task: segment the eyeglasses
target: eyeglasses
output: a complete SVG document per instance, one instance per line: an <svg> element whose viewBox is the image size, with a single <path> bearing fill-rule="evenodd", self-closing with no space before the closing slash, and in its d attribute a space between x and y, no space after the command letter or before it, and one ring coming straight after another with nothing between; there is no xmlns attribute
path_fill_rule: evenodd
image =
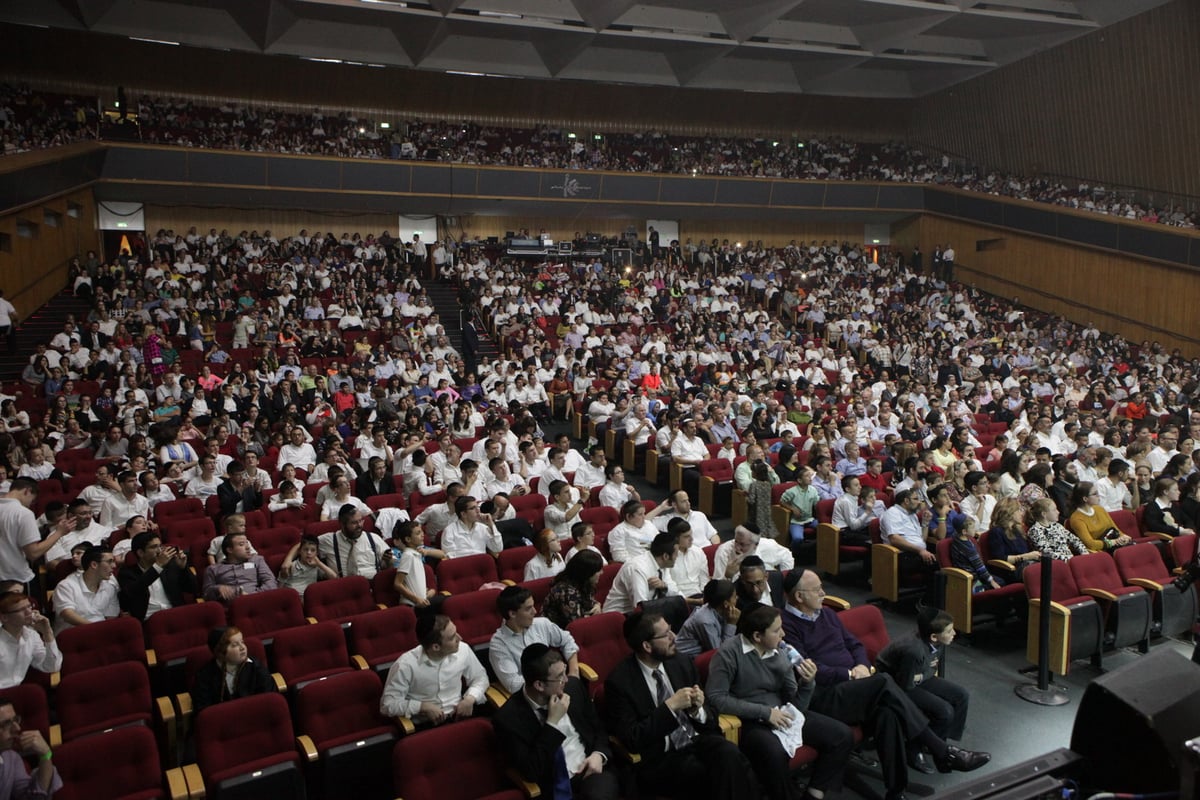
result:
<svg viewBox="0 0 1200 800"><path fill-rule="evenodd" d="M814 593L819 596L824 596L826 593L823 586L819 586L814 589L800 589L801 593Z"/></svg>
<svg viewBox="0 0 1200 800"><path fill-rule="evenodd" d="M661 634L650 637L650 640L675 638L676 636L675 632L669 629L669 630Z"/></svg>
<svg viewBox="0 0 1200 800"><path fill-rule="evenodd" d="M545 678L542 682L546 684L554 685L567 682L568 676L564 673L563 675L556 677L549 677Z"/></svg>
<svg viewBox="0 0 1200 800"><path fill-rule="evenodd" d="M15 727L19 727L22 723L22 717L19 715L15 715L7 720L0 721L0 730L10 730Z"/></svg>
<svg viewBox="0 0 1200 800"><path fill-rule="evenodd" d="M27 606L10 610L10 611L4 613L14 615L19 614L23 614L34 611L33 605L27 605Z"/></svg>

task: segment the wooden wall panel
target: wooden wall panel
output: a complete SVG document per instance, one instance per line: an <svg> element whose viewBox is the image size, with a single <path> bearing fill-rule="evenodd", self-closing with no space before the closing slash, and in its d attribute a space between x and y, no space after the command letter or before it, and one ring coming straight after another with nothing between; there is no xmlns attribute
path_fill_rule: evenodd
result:
<svg viewBox="0 0 1200 800"><path fill-rule="evenodd" d="M115 100L115 87L122 83L132 99L139 90L220 101L230 98L259 103L290 104L299 109L349 109L381 114L470 119L499 124L569 124L596 131L637 131L655 128L688 133L725 132L748 135L839 134L872 141L902 138L911 108L910 101L846 98L594 84L581 81L468 77L399 67L384 69L311 62L297 58L157 45L107 35L0 25L0 38L11 46L0 48L0 71L11 79L53 80L86 91L100 91L108 104Z"/></svg>
<svg viewBox="0 0 1200 800"><path fill-rule="evenodd" d="M908 138L1014 174L1078 176L1108 185L1148 189L1156 206L1191 195L1193 208L1200 203L1200 153L1194 145L1200 137L1200 53L1200 2L1176 1L927 97L916 103Z"/></svg>
<svg viewBox="0 0 1200 800"><path fill-rule="evenodd" d="M88 250L100 251L100 239L97 231L95 206L91 189L85 189L35 204L19 211L0 216L0 232L4 237L5 248L0 248L0 273L5 296L16 306L20 317L25 318L65 287L67 278L67 265L74 256L85 256ZM47 213L52 214L58 225L47 224ZM36 232L33 236L22 235L21 230Z"/></svg>
<svg viewBox="0 0 1200 800"><path fill-rule="evenodd" d="M1059 314L1078 323L1093 323L1103 330L1117 333L1135 341L1156 340L1171 348L1178 347L1191 358L1200 353L1200 333L1195 324L1195 298L1200 295L1200 273L1124 256L1088 250L1076 246L924 214L919 221L919 241L927 261L935 243L950 243L956 251L956 279L1003 297L1018 297L1025 305ZM977 252L976 242L987 239L1003 239L1001 248ZM905 240L914 241L912 224L901 231Z"/></svg>

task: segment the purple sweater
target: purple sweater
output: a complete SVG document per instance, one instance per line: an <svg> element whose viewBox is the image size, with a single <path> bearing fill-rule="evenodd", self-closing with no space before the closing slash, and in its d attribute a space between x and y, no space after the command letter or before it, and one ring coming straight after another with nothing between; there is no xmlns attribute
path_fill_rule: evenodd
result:
<svg viewBox="0 0 1200 800"><path fill-rule="evenodd" d="M856 665L871 666L865 649L859 640L845 629L837 614L825 608L814 622L802 618L790 607L783 609L782 620L785 641L794 647L805 657L813 660L818 666L816 681L820 686L849 680L849 671Z"/></svg>

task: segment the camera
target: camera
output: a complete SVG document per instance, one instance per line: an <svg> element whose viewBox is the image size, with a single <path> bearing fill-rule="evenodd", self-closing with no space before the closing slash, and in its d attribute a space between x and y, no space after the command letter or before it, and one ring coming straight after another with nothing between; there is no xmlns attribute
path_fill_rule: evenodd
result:
<svg viewBox="0 0 1200 800"><path fill-rule="evenodd" d="M1182 574L1173 579L1172 583L1179 592L1186 592L1193 582L1200 578L1200 558L1185 566Z"/></svg>

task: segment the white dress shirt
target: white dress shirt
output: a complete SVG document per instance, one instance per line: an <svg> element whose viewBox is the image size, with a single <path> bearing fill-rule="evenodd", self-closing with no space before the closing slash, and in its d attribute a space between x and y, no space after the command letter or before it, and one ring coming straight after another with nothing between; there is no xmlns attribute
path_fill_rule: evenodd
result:
<svg viewBox="0 0 1200 800"><path fill-rule="evenodd" d="M94 593L83 582L83 572L75 572L56 585L54 593L54 606L58 615L54 627L56 636L64 629L74 627L61 615L64 610L72 610L89 622L98 622L119 616L118 585L114 578L101 582Z"/></svg>
<svg viewBox="0 0 1200 800"><path fill-rule="evenodd" d="M419 645L401 655L389 669L380 703L380 711L384 716L418 718L422 701L436 703L443 711L450 714L464 697L470 697L477 706L484 702L488 681L486 671L471 648L461 644L456 651L439 659L431 659ZM468 686L464 693L463 682Z"/></svg>
<svg viewBox="0 0 1200 800"><path fill-rule="evenodd" d="M32 666L43 672L52 673L60 670L62 665L62 655L53 637L48 644L42 640L42 636L30 627L23 627L16 638L6 630L0 629L0 690L6 689L19 685L25 680L28 669Z"/></svg>
<svg viewBox="0 0 1200 800"><path fill-rule="evenodd" d="M499 531L481 522L476 523L470 527L457 518L446 526L442 533L442 549L448 557L455 558L479 554L486 552L498 553L503 550L503 541Z"/></svg>
<svg viewBox="0 0 1200 800"><path fill-rule="evenodd" d="M679 590L675 584L670 570L659 566L652 553L646 552L624 564L616 576L603 605L603 611L628 613L634 611L639 603L655 598L657 592L649 587L649 580L656 577L661 578L666 586L659 596L679 595Z"/></svg>

